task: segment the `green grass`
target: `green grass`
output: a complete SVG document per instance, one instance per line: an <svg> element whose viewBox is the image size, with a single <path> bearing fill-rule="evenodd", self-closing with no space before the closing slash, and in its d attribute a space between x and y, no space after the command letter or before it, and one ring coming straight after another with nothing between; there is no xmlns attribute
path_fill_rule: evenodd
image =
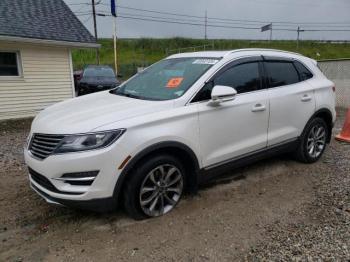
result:
<svg viewBox="0 0 350 262"><path fill-rule="evenodd" d="M178 48L184 48L196 46L211 45L205 49L209 50L213 49L218 50L227 50L241 48L270 48L286 50L300 53L318 60L327 59L346 58L350 58L350 43L335 43L308 41L301 41L297 50L296 41L273 41L233 40L206 40L182 38L160 39L155 39L143 38L141 39L122 39L118 40L118 64L120 73L125 79L135 73L138 66L147 66L165 57L170 53L176 53ZM73 59L74 69L80 69L88 64L96 64L95 54L95 50L89 49L73 51ZM100 50L100 58L101 64L106 64L113 67L114 61L113 40L109 39L102 39L98 41L102 46ZM188 49L179 51L183 52L193 50ZM200 51L204 48L197 48L196 51ZM168 52L169 50L176 50L176 51Z"/></svg>

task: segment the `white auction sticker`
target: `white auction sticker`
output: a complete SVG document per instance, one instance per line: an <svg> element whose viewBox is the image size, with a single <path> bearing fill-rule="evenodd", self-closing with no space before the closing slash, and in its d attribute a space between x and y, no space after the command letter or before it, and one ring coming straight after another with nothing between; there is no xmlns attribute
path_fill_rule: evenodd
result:
<svg viewBox="0 0 350 262"><path fill-rule="evenodd" d="M216 64L219 60L213 59L197 59L192 63L195 64L203 64L212 65Z"/></svg>

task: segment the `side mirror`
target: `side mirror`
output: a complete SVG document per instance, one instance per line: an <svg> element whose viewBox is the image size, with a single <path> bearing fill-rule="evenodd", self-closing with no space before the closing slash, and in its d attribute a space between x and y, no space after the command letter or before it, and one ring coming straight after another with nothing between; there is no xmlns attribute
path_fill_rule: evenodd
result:
<svg viewBox="0 0 350 262"><path fill-rule="evenodd" d="M123 78L123 75L119 74L117 74L118 79L119 78Z"/></svg>
<svg viewBox="0 0 350 262"><path fill-rule="evenodd" d="M234 88L227 86L216 85L212 90L211 94L211 98L210 103L216 105L220 104L221 103L233 100L237 94L237 92Z"/></svg>

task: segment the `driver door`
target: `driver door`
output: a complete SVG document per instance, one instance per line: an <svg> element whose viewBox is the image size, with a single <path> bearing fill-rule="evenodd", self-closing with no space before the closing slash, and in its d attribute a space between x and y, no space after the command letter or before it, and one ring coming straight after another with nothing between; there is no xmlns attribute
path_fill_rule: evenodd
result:
<svg viewBox="0 0 350 262"><path fill-rule="evenodd" d="M258 150L263 149L267 146L267 139L269 108L268 92L261 76L262 68L260 56L237 60L221 69L197 94L193 101L197 103L199 123L200 147L203 167L207 168L213 166L235 159ZM211 91L215 85L220 85L229 86L236 89L237 93L234 100L223 102L216 106L209 104Z"/></svg>

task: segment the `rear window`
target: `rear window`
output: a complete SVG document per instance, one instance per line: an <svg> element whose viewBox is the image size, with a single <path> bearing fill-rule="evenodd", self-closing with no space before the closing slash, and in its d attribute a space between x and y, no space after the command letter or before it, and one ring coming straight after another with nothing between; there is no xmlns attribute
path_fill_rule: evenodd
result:
<svg viewBox="0 0 350 262"><path fill-rule="evenodd" d="M108 67L89 67L84 70L84 76L87 77L115 77L115 75L113 69Z"/></svg>
<svg viewBox="0 0 350 262"><path fill-rule="evenodd" d="M289 85L299 82L299 76L297 71L292 62L280 61L266 61L265 63L264 61L265 67L269 76L270 87L276 87L280 86Z"/></svg>
<svg viewBox="0 0 350 262"><path fill-rule="evenodd" d="M301 63L297 61L294 61L294 64L299 73L300 77L300 80L303 81L304 81L313 77L313 74Z"/></svg>

